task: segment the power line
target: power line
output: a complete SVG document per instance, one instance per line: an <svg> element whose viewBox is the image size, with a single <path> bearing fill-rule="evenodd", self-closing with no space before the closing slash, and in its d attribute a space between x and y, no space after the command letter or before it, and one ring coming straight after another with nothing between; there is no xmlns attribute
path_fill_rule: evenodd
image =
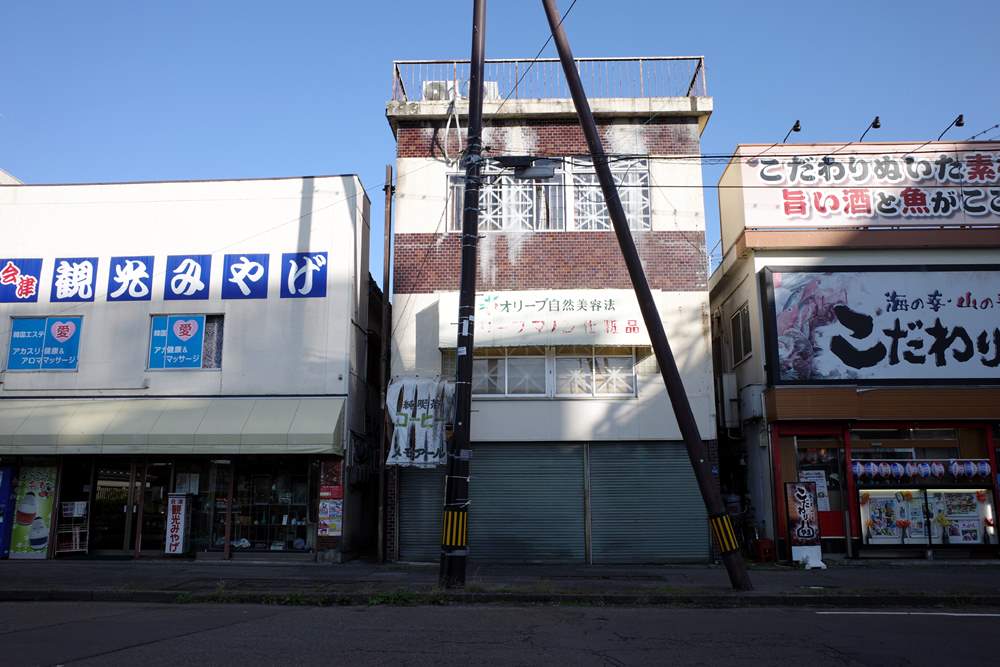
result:
<svg viewBox="0 0 1000 667"><path fill-rule="evenodd" d="M525 70L519 77L515 83L494 113L498 115L506 103L514 93L525 77L535 64L545 49L550 43L553 38L551 30L550 34L529 64ZM562 16L558 25L562 24L572 10L578 0L574 0Z"/></svg>
<svg viewBox="0 0 1000 667"><path fill-rule="evenodd" d="M998 123L984 130L969 137L966 141L971 141L980 136L1000 127L1000 123Z"/></svg>

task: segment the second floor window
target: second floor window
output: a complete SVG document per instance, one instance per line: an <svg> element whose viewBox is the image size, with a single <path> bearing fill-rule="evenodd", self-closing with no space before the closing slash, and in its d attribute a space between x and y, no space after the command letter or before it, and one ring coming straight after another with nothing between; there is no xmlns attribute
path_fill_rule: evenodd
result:
<svg viewBox="0 0 1000 667"><path fill-rule="evenodd" d="M731 316L732 356L732 362L733 368L752 355L752 340L750 327L749 304L745 303Z"/></svg>
<svg viewBox="0 0 1000 667"><path fill-rule="evenodd" d="M482 347L475 350L472 389L475 396L559 398L599 397L631 397L637 395L636 382L637 368L649 355L647 348L611 346L563 346L557 347L524 346L520 347ZM455 350L442 350L442 375L449 378L455 374Z"/></svg>
<svg viewBox="0 0 1000 667"><path fill-rule="evenodd" d="M480 191L479 232L523 231L610 231L612 226L596 174L589 158L566 158L551 180L533 181L514 178L512 171L500 169L489 162L483 171L483 184ZM631 229L638 230L651 229L651 213L648 160L631 159L613 159L610 164ZM461 231L464 201L464 174L451 174L448 178L448 230Z"/></svg>
<svg viewBox="0 0 1000 667"><path fill-rule="evenodd" d="M170 315L153 315L151 319L148 365L149 370L221 369L223 332L224 326L223 315L185 314L172 314Z"/></svg>
<svg viewBox="0 0 1000 667"><path fill-rule="evenodd" d="M76 370L78 366L83 319L81 316L50 317L17 317L11 319L11 329L6 369L10 371L69 371Z"/></svg>

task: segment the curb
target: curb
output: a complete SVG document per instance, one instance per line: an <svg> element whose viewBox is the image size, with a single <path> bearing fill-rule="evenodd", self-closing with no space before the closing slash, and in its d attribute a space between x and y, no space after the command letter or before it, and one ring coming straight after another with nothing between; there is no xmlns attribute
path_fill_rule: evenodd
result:
<svg viewBox="0 0 1000 667"><path fill-rule="evenodd" d="M116 602L170 604L208 603L243 604L265 604L295 606L358 606L479 605L545 605L716 608L814 607L833 608L937 608L1000 607L1000 595L969 596L940 594L914 595L824 595L724 594L688 595L649 594L551 594L484 592L414 592L403 590L388 592L303 593L299 592L225 592L197 593L182 591L64 590L0 590L0 602L54 601L71 602Z"/></svg>

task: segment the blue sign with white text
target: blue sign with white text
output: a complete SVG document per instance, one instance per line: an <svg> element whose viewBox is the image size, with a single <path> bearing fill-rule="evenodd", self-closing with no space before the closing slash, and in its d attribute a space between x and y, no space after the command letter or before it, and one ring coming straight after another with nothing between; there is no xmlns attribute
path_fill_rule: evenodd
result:
<svg viewBox="0 0 1000 667"><path fill-rule="evenodd" d="M167 257L166 272L164 280L164 299L169 300L201 300L208 299L211 274L211 267L212 259L211 255L172 255Z"/></svg>
<svg viewBox="0 0 1000 667"><path fill-rule="evenodd" d="M78 365L79 349L82 324L82 316L31 318L13 318L7 365L7 371L46 370L75 370Z"/></svg>
<svg viewBox="0 0 1000 667"><path fill-rule="evenodd" d="M222 289L221 295L223 299L253 299L266 298L268 290L268 254L226 254L224 258Z"/></svg>
<svg viewBox="0 0 1000 667"><path fill-rule="evenodd" d="M154 266L154 256L131 256L129 257L112 257L110 265L107 292L107 301L137 301L150 300L152 291L152 274Z"/></svg>
<svg viewBox="0 0 1000 667"><path fill-rule="evenodd" d="M42 264L42 258L30 258L28 259L0 259L0 303L37 302Z"/></svg>
<svg viewBox="0 0 1000 667"><path fill-rule="evenodd" d="M281 298L325 297L327 284L327 252L317 252L315 253L282 253Z"/></svg>
<svg viewBox="0 0 1000 667"><path fill-rule="evenodd" d="M55 262L53 280L50 293L50 302L87 302L94 301L95 295L95 284L98 265L98 259L94 257L77 257L75 258L57 258Z"/></svg>
<svg viewBox="0 0 1000 667"><path fill-rule="evenodd" d="M151 328L148 369L196 369L202 367L202 360L204 337L205 315L182 314L184 315L159 315L151 317Z"/></svg>

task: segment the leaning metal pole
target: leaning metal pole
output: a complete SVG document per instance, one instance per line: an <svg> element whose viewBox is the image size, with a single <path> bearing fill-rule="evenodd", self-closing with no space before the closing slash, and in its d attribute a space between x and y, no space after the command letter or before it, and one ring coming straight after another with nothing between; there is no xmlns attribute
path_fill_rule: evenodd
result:
<svg viewBox="0 0 1000 667"><path fill-rule="evenodd" d="M751 591L752 587L732 526L709 467L707 448L703 442L643 269L608 162L566 35L561 24L561 17L554 0L542 0L565 74L621 250L628 270L659 367L708 513L712 530L734 589Z"/></svg>
<svg viewBox="0 0 1000 667"><path fill-rule="evenodd" d="M475 306L482 134L483 77L485 53L485 0L474 0L469 96L469 111L467 149L463 157L466 169L461 244L461 269L456 359L455 412L454 435L448 442L444 509L443 513L439 581L442 588L463 587L465 583L467 558L470 439Z"/></svg>

